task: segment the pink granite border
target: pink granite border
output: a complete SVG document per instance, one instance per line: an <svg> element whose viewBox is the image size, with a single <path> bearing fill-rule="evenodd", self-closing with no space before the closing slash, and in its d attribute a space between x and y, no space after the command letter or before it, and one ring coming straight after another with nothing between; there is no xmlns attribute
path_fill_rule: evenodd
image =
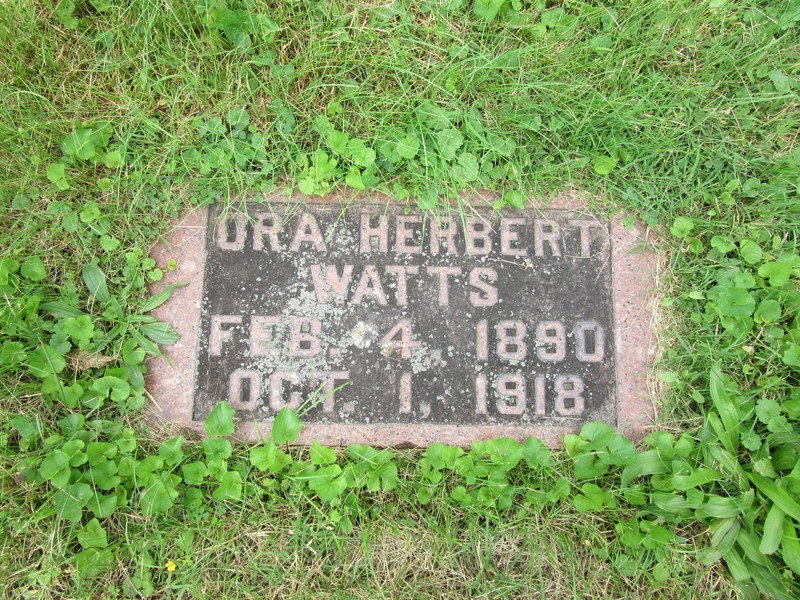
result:
<svg viewBox="0 0 800 600"><path fill-rule="evenodd" d="M657 342L656 333L653 329L653 315L652 308L657 270L657 257L649 246L646 227L639 223L631 230L623 226L620 217L611 221L611 231L614 242L612 260L612 275L616 329L618 418L617 429L632 439L639 440L647 434L654 421L655 411L648 385L649 374L656 356Z"/></svg>
<svg viewBox="0 0 800 600"><path fill-rule="evenodd" d="M171 299L151 313L154 317L173 326L181 337L174 345L161 347L165 357L158 359L151 359L148 363L147 385L152 401L149 410L150 415L159 421L192 428L202 431L202 424L192 421L192 394L195 378L195 357L199 335L203 277L205 269L205 241L207 225L207 209L196 209L185 215L174 227L167 240L156 245L151 255L159 267L166 268L170 260L176 260L175 271L168 271L165 277L152 291L158 292L169 284L187 283L183 287L176 288Z"/></svg>
<svg viewBox="0 0 800 600"><path fill-rule="evenodd" d="M148 388L153 398L150 413L158 421L203 432L203 423L192 420L192 395L195 378L195 353L198 341L205 255L204 251L207 209L192 211L177 224L168 242L159 244L152 253L159 266L164 267L171 258L177 260L177 266L154 291L169 283L188 282L186 286L176 289L173 298L153 313L155 317L172 325L182 337L175 345L164 348L164 358L149 361ZM629 230L623 226L619 217L610 223L613 248L612 271L617 357L617 401L618 429L633 439L640 439L648 431L654 412L647 385L648 371L655 354L656 339L651 327L652 314L649 305L655 281L656 256L645 248L647 230L640 224ZM349 425L315 423L304 426L297 444L309 444L314 440L333 446L355 443L397 447L424 446L434 443L468 446L472 441L506 436L521 439L535 435L550 447L557 447L565 434L578 432L579 426L541 424L533 426L409 424ZM236 438L252 441L268 437L271 423L243 422L237 425ZM586 203L577 196L565 194L539 206L543 209L567 209L582 213L587 211ZM493 200L491 195L480 194L472 199L477 204Z"/></svg>

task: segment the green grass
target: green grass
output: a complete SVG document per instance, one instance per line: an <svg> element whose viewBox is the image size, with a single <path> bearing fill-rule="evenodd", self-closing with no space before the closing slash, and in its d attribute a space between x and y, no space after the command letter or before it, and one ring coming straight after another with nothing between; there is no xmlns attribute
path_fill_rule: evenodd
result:
<svg viewBox="0 0 800 600"><path fill-rule="evenodd" d="M797 595L800 557L794 499L800 494L800 353L799 230L800 6L796 1L738 3L641 0L618 6L578 2L221 2L77 0L57 3L9 0L0 9L0 391L0 571L6 597L110 597L139 594L166 597L309 597L744 597ZM327 501L300 478L301 455L274 475L264 475L244 447L222 460L193 441L161 450L170 460L153 469L165 486L158 495L143 468L174 432L148 431L139 414L145 398L140 353L171 336L143 320L148 283L164 275L146 255L181 210L213 201L238 203L246 192L288 189L316 195L350 188L378 190L431 211L442 210L448 197L480 190L545 198L568 189L587 195L604 213L637 215L656 232L663 257L659 424L681 442L655 436L641 449L610 465L582 464L616 443L588 430L540 468L474 455L505 482L510 507L492 495L493 485L455 459L429 471L434 452L391 455L400 475L381 492L354 478ZM84 477L99 492L85 464L60 464L70 439L111 441L121 482L98 493L116 497L117 508L93 524L90 505L76 513L58 499ZM200 461L213 471L201 484L189 484L183 466ZM355 456L340 456L335 464L352 474L365 464ZM69 413L85 414L86 424L64 426ZM178 495L156 511L172 482Z"/></svg>

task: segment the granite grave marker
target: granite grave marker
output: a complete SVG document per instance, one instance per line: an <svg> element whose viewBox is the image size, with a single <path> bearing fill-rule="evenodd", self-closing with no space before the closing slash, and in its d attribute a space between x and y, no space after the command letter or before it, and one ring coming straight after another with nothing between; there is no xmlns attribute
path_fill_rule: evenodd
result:
<svg viewBox="0 0 800 600"><path fill-rule="evenodd" d="M647 292L652 276L652 256L632 252L637 236L565 199L550 206L498 214L487 206L439 217L387 202L300 202L285 200L248 204L242 212L224 211L218 203L177 229L171 245L157 249L157 259L177 258L178 270L173 278L191 281L157 315L174 325L183 338L174 348L165 348L176 366L153 362L151 384L157 415L197 427L220 400L236 408L240 434L253 439L266 434L276 413L287 406L303 414L305 443L315 438L327 444L425 445L436 442L465 445L473 440L506 435L521 438L534 434L551 443L590 420L603 421L636 434L643 430L648 412L645 371L653 343L648 329Z"/></svg>

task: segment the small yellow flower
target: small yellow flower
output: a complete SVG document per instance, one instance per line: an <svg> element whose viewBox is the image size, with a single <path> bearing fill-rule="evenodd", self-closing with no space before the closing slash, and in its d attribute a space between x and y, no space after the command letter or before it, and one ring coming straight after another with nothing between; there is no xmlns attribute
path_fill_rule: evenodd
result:
<svg viewBox="0 0 800 600"><path fill-rule="evenodd" d="M177 569L177 564L170 560L166 562L165 566L168 572L173 572Z"/></svg>

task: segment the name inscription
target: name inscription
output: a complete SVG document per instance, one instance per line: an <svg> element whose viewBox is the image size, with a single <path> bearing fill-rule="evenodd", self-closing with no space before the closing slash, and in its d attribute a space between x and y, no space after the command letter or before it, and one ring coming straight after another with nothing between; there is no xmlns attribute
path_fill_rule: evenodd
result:
<svg viewBox="0 0 800 600"><path fill-rule="evenodd" d="M489 210L436 218L398 206L272 203L247 205L246 213L222 214L220 205L210 211L192 418L202 422L219 400L226 400L248 421L268 421L285 406L303 413L306 423L373 424L574 424L597 419L616 425L615 357L609 223L577 211L554 209L497 214Z"/></svg>

